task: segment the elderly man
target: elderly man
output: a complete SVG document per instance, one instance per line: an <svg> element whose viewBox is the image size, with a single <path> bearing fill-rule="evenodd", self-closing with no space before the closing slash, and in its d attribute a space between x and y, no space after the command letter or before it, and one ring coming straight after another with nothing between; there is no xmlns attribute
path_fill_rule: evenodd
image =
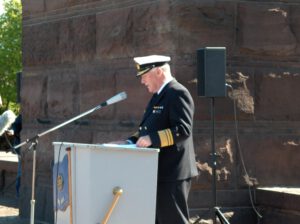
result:
<svg viewBox="0 0 300 224"><path fill-rule="evenodd" d="M166 56L152 55L151 56L139 57L134 58L138 72L137 77L141 78L141 83L145 85L150 93L154 94L149 102L137 132L127 140L130 142L136 143L137 147L147 147L160 148L158 167L157 201L156 210L156 224L184 224L189 223L189 214L187 201L189 192L191 185L191 178L198 175L196 165L192 134L193 128L194 103L189 91L172 76L169 65L170 57Z"/></svg>

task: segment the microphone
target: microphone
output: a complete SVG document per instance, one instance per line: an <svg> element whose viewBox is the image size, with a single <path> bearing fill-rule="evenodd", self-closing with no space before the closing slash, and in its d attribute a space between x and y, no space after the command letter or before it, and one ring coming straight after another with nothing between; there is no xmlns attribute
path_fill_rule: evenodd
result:
<svg viewBox="0 0 300 224"><path fill-rule="evenodd" d="M116 103L123 100L127 98L127 96L126 92L122 92L112 97L100 105L102 106L102 107Z"/></svg>
<svg viewBox="0 0 300 224"><path fill-rule="evenodd" d="M10 110L5 111L1 116L0 114L0 136L13 124L16 118L16 115Z"/></svg>

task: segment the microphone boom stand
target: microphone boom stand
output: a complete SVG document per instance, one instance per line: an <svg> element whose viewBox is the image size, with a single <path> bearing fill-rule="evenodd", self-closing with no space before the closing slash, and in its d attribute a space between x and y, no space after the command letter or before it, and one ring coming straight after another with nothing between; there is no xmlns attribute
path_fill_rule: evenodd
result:
<svg viewBox="0 0 300 224"><path fill-rule="evenodd" d="M32 188L31 203L30 224L34 224L35 208L35 186L36 166L36 150L38 142L38 138L39 138L62 127L91 113L108 105L118 102L127 98L127 96L125 92L121 92L106 101L91 109L81 114L62 123L33 137L24 141L21 143L13 147L14 150L26 144L31 143L29 149L33 149L33 163L32 184Z"/></svg>
<svg viewBox="0 0 300 224"><path fill-rule="evenodd" d="M217 205L217 195L216 182L216 178L217 156L218 156L215 149L215 98L213 97L211 97L211 110L212 130L211 142L212 150L212 155L211 153L212 158L213 178L212 191L213 189L213 200L214 204L213 211L214 212L213 223L216 224L216 218L218 217L221 223L222 224L230 224L226 218L222 213Z"/></svg>

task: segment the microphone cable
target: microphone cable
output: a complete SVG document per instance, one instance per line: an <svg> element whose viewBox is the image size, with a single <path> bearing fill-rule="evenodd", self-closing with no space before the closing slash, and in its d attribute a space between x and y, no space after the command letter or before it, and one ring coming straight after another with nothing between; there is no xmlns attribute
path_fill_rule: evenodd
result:
<svg viewBox="0 0 300 224"><path fill-rule="evenodd" d="M255 186L254 182L250 180L250 177L247 170L244 159L239 139L238 126L237 114L236 103L236 99L232 96L233 101L234 117L235 131L235 135L237 146L238 151L240 156L242 167L248 181L251 182L253 187L255 187ZM258 222L259 224L259 220L263 218L263 217L258 211L255 206L253 199L254 195L253 197L251 190L251 187L249 183L247 183L248 187L250 202L251 202L251 206L253 210L258 218ZM226 83L226 86L230 88L233 92L233 87L230 85ZM253 189L255 190L255 188ZM255 195L255 191L254 192Z"/></svg>

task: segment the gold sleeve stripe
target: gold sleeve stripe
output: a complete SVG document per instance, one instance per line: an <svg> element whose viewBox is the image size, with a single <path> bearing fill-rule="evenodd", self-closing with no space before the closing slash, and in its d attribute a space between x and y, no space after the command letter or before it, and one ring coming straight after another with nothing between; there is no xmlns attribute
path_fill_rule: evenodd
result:
<svg viewBox="0 0 300 224"><path fill-rule="evenodd" d="M158 131L158 133L161 143L161 147L169 146L174 144L174 140L170 129L165 129L167 130Z"/></svg>
<svg viewBox="0 0 300 224"><path fill-rule="evenodd" d="M169 133L167 128L166 130L164 130L167 137L168 143L168 147L170 144L170 138Z"/></svg>
<svg viewBox="0 0 300 224"><path fill-rule="evenodd" d="M167 136L165 131L158 131L158 133L161 143L161 147L169 146L168 145L168 141Z"/></svg>
<svg viewBox="0 0 300 224"><path fill-rule="evenodd" d="M174 141L171 130L169 129L165 130L167 131L170 141L170 144L168 145L173 145L174 143Z"/></svg>

